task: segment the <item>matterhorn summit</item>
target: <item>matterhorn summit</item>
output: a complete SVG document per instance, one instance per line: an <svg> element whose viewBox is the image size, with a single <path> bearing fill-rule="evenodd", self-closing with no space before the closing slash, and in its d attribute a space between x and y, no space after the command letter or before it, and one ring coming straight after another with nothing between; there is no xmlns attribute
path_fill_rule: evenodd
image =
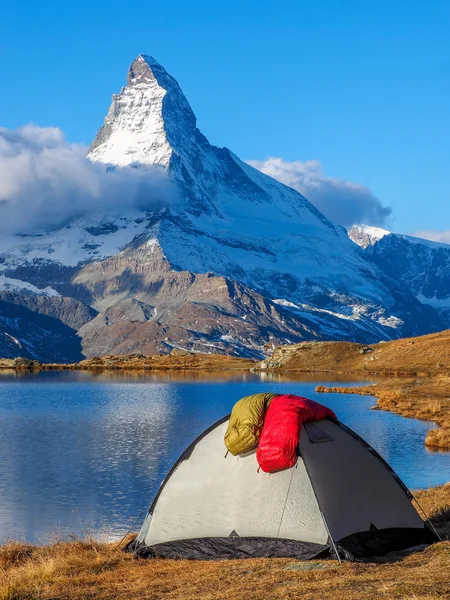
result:
<svg viewBox="0 0 450 600"><path fill-rule="evenodd" d="M258 357L264 356L264 346L313 339L371 342L437 330L442 326L439 315L382 272L348 236L343 228L329 221L304 196L248 165L228 149L212 146L197 128L195 115L176 80L154 59L141 53L131 64L126 85L113 98L105 120L90 148L88 158L113 176L126 168L149 178L161 172L174 191L174 200L160 206L150 201L122 210L74 220L57 230L34 232L32 236L4 240L0 249L0 275L29 283L39 289L54 289L60 305L67 296L80 304L81 324L74 332L84 356L134 353L167 353L177 349L204 352L221 352Z"/></svg>
<svg viewBox="0 0 450 600"><path fill-rule="evenodd" d="M88 157L92 160L119 166L134 166L159 165L167 169L170 165L172 154L192 153L192 146L196 141L196 119L176 80L169 75L158 62L149 56L140 54L129 68L127 84L120 93L113 95L113 101L104 122L91 146Z"/></svg>

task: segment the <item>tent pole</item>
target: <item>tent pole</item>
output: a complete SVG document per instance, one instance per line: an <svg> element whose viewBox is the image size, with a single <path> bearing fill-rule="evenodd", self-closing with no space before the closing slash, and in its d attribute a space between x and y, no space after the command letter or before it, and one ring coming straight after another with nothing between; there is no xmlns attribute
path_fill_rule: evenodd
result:
<svg viewBox="0 0 450 600"><path fill-rule="evenodd" d="M96 572L95 570L95 574L99 574L107 564L110 560L115 552L118 550L122 543L132 530L135 526L140 518L145 514L144 510L134 521L129 529L118 543L109 554L105 560L100 566Z"/></svg>
<svg viewBox="0 0 450 600"><path fill-rule="evenodd" d="M442 538L432 523L430 519L418 501L414 495L410 492L413 499L416 503L420 510L424 516L427 523L428 523L432 530L435 534L439 541L442 542L443 540Z"/></svg>
<svg viewBox="0 0 450 600"><path fill-rule="evenodd" d="M341 565L342 562L340 556L332 536L331 535L329 528L323 513L324 512L320 511L324 523L330 539L334 550L338 560Z"/></svg>

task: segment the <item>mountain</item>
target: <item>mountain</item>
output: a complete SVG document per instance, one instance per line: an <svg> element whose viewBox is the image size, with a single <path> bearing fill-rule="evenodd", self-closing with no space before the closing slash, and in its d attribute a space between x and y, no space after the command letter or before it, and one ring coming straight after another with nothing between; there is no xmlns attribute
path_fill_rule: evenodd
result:
<svg viewBox="0 0 450 600"><path fill-rule="evenodd" d="M391 233L382 237L366 248L367 257L381 270L387 275L394 278L423 304L432 307L438 312L446 327L450 327L450 245L445 244L405 235Z"/></svg>
<svg viewBox="0 0 450 600"><path fill-rule="evenodd" d="M360 225L353 225L348 231L348 235L351 240L365 250L369 246L374 244L385 236L391 233L387 230L377 227L362 224Z"/></svg>
<svg viewBox="0 0 450 600"><path fill-rule="evenodd" d="M149 178L160 172L171 185L173 200L151 208L134 208L75 219L56 230L6 237L0 241L0 267L4 276L27 282L40 289L49 287L62 296L72 298L93 311L92 317L77 329L85 357L111 353L166 353L175 348L261 357L265 345L295 342L311 339L344 339L365 342L442 330L440 316L379 268L366 253L349 239L345 230L329 221L304 196L246 164L227 148L213 147L197 128L195 115L175 79L153 58L140 54L129 69L127 84L113 99L108 114L89 150L88 159L104 165L110 174L131 167Z"/></svg>
<svg viewBox="0 0 450 600"><path fill-rule="evenodd" d="M81 340L77 333L78 329L95 316L97 312L72 298L64 298L50 288L40 290L28 283L0 276L0 350L2 358L12 358L20 356L45 362L74 362L82 359Z"/></svg>

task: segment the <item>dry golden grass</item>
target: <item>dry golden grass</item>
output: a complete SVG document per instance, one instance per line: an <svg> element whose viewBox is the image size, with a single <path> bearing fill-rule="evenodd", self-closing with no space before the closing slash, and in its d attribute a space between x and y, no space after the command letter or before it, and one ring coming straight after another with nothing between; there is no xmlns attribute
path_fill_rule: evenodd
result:
<svg viewBox="0 0 450 600"><path fill-rule="evenodd" d="M418 600L448 598L450 587L450 542L443 542L427 548L424 552L411 555L398 562L382 564L344 563L340 565L335 561L315 561L307 566L323 566L312 570L295 570L291 568L300 564L288 559L259 559L232 561L193 562L189 561L137 560L122 553L113 556L102 570L101 565L108 559L110 548L92 543L79 542L37 549L28 558L20 557L0 570L0 600L61 600L65 599L90 600L122 599L181 600L251 600L296 598L334 600L343 593L347 600L409 598Z"/></svg>
<svg viewBox="0 0 450 600"><path fill-rule="evenodd" d="M378 374L383 375L419 375L450 373L450 329L442 332L413 338L407 338L370 345L366 345L349 342L307 342L290 346L281 347L275 350L273 359L268 361L273 367L273 371L328 372L356 373L362 375Z"/></svg>
<svg viewBox="0 0 450 600"><path fill-rule="evenodd" d="M403 379L390 379L366 386L356 387L349 387L337 386L328 388L323 386L317 386L316 391L323 392L371 395L378 397L377 408L397 413L403 416L426 420L434 421L441 427L437 429L432 429L428 432L425 443L429 448L444 449L450 449L450 376L446 374L436 374L432 376Z"/></svg>
<svg viewBox="0 0 450 600"><path fill-rule="evenodd" d="M450 539L450 482L442 486L423 490L415 490L414 496L426 514L432 521L443 539Z"/></svg>
<svg viewBox="0 0 450 600"><path fill-rule="evenodd" d="M164 355L144 356L140 354L98 357L84 360L78 363L64 364L57 363L41 364L36 361L30 361L14 359L0 359L0 369L21 371L32 370L71 370L108 371L171 371L175 372L180 371L214 372L233 371L247 371L256 365L256 361L244 358L214 354L190 353L179 351L171 355Z"/></svg>
<svg viewBox="0 0 450 600"><path fill-rule="evenodd" d="M436 600L450 597L450 542L444 541L400 560L383 563L344 563L340 566L336 561L328 560L301 563L288 559L262 559L223 561L204 561L138 560L120 551L114 552L115 545L100 543L87 539L39 547L27 544L11 543L0 548L0 600L139 600L255 600L299 598L306 600L334 600L345 594L345 600L403 599L420 600ZM450 535L450 484L437 488L416 492L416 497L431 517L442 536Z"/></svg>

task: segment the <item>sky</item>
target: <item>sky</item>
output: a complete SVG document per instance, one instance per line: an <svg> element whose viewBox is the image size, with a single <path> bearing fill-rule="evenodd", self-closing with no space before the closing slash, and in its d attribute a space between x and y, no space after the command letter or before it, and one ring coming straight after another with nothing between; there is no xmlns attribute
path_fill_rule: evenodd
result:
<svg viewBox="0 0 450 600"><path fill-rule="evenodd" d="M15 129L29 123L61 129L70 143L89 144L103 121L113 93L125 84L127 67L140 52L153 55L179 82L197 117L199 127L212 143L230 148L242 158L274 171L304 187L306 168L311 193L318 186L360 189L377 204L380 213L372 221L403 233L420 233L450 242L450 179L447 175L450 162L450 0L320 0L256 0L174 0L170 2L99 0L0 0L0 128Z"/></svg>

